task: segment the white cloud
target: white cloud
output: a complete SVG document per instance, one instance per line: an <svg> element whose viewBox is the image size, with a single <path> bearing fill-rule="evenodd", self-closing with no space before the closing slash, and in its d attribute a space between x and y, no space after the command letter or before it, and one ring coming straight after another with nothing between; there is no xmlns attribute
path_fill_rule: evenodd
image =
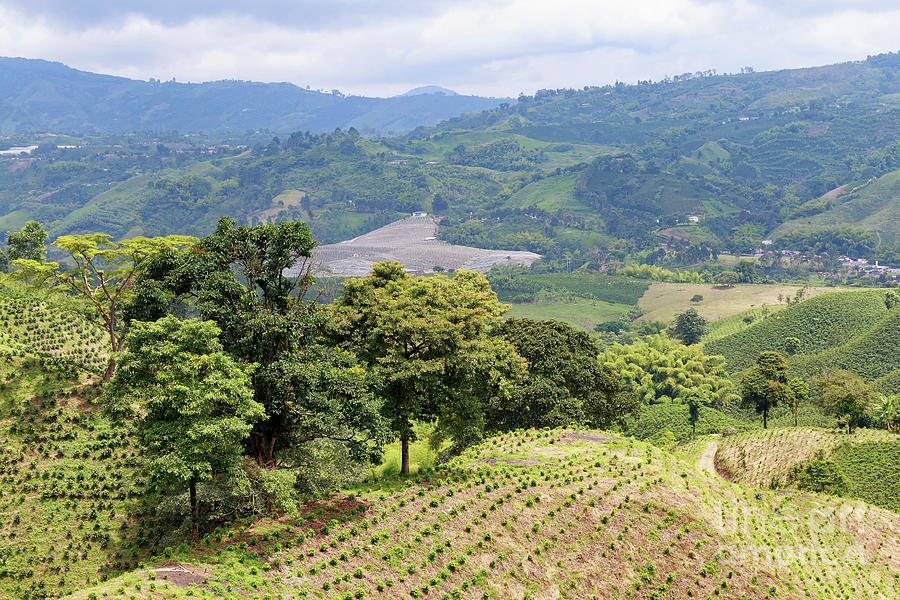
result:
<svg viewBox="0 0 900 600"><path fill-rule="evenodd" d="M839 3L793 5L788 11L773 2L742 0L634 0L630 3L578 0L512 0L489 3L429 3L422 13L408 3L403 10L390 6L370 19L334 17L327 26L313 27L288 17L282 24L268 14L239 13L234 8L175 21L157 14L125 13L113 19L64 26L59 19L11 7L0 2L0 55L57 60L82 69L143 79L154 77L196 81L230 78L289 82L357 93L388 95L425 83L437 83L468 93L511 96L545 87L573 87L650 78L710 68L731 72L747 64L759 69L805 66L852 59L879 52L897 50L896 31L900 30L900 11L890 3L874 2L862 8L846 9ZM343 2L342 11L352 10L354 2Z"/></svg>

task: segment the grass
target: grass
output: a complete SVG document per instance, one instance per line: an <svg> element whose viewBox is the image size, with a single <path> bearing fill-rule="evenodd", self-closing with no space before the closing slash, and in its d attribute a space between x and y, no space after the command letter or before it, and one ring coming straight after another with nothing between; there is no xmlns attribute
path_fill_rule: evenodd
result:
<svg viewBox="0 0 900 600"><path fill-rule="evenodd" d="M770 306L778 304L778 295L794 297L799 286L739 284L731 288L720 288L707 284L686 284L657 282L652 284L638 303L644 312L643 320L672 322L677 314L693 308L710 321L716 321L765 305ZM835 288L808 288L808 297L816 295ZM705 299L697 304L689 300L696 294L702 295Z"/></svg>
<svg viewBox="0 0 900 600"><path fill-rule="evenodd" d="M776 304L756 307L718 320L711 323L708 332L704 337L702 341L707 342L723 338L740 332L746 329L756 322L769 317L787 307L785 304Z"/></svg>
<svg viewBox="0 0 900 600"><path fill-rule="evenodd" d="M615 319L625 314L631 307L627 305L580 298L576 298L569 301L539 301L531 303L522 303L512 304L507 316L519 318L528 318L542 320L551 319L565 322L577 327L590 331L598 323Z"/></svg>
<svg viewBox="0 0 900 600"><path fill-rule="evenodd" d="M756 431L724 437L719 441L717 459L730 475L734 481L764 487L785 485L789 474L793 468L811 460L821 451L826 457L841 446L873 443L886 444L895 451L900 448L900 437L882 430L858 429L851 437L837 429L779 428L762 431ZM892 477L884 481L896 481L900 473L900 462L895 462Z"/></svg>
<svg viewBox="0 0 900 600"><path fill-rule="evenodd" d="M431 427L424 425L417 425L415 428L417 439L410 443L409 451L410 459L410 474L415 476L419 471L432 469L438 453L430 444L429 438ZM397 441L385 447L384 456L380 464L372 469L373 478L384 479L398 476L401 469L401 443Z"/></svg>
<svg viewBox="0 0 900 600"><path fill-rule="evenodd" d="M583 212L588 209L574 197L575 174L561 176L549 177L530 184L520 189L507 201L506 205L511 208L528 208L534 206L539 209L549 212L560 210Z"/></svg>
<svg viewBox="0 0 900 600"><path fill-rule="evenodd" d="M299 520L265 518L242 521L209 537L197 547L178 546L143 568L73 594L73 598L314 598L642 598L802 598L894 598L900 566L900 540L890 532L900 525L899 515L861 503L812 494L779 494L722 481L651 445L595 431L529 430L492 437L447 465L446 469L387 487L376 481L352 494L308 504Z"/></svg>

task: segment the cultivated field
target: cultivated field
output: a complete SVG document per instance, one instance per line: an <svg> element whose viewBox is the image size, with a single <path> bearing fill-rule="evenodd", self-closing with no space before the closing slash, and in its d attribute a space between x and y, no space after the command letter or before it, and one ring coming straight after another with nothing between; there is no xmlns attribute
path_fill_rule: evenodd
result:
<svg viewBox="0 0 900 600"><path fill-rule="evenodd" d="M813 494L777 493L726 482L648 444L590 431L518 431L487 440L450 463L445 470L411 480L368 483L350 494L308 504L301 519L271 518L243 522L210 536L194 550L184 546L132 573L75 593L74 598L350 598L506 599L597 598L761 598L896 599L900 566L900 515L859 502Z"/></svg>
<svg viewBox="0 0 900 600"><path fill-rule="evenodd" d="M847 442L856 443L879 441L900 442L900 437L883 430L861 429L850 437L841 430L783 428L737 434L721 438L716 458L717 462L730 476L732 480L757 486L768 487L774 479L783 479L794 466L813 459L820 450L826 457L838 446Z"/></svg>
<svg viewBox="0 0 900 600"><path fill-rule="evenodd" d="M631 307L626 305L581 298L576 298L570 301L560 301L556 302L542 301L531 303L513 303L507 317L528 318L542 320L551 319L565 322L576 327L592 331L596 324L623 316Z"/></svg>
<svg viewBox="0 0 900 600"><path fill-rule="evenodd" d="M314 251L318 272L341 276L366 276L374 263L389 260L400 262L410 271L432 272L437 270L463 269L487 272L495 263L530 265L541 256L532 252L483 249L452 245L437 239L437 225L431 217L411 217L390 224L348 241L320 246Z"/></svg>
<svg viewBox="0 0 900 600"><path fill-rule="evenodd" d="M672 322L676 315L690 308L696 308L699 313L710 321L716 321L762 305L775 305L779 303L778 295L794 297L800 286L776 285L759 285L743 284L728 288L716 287L710 284L653 283L637 304L644 310L643 320ZM807 298L826 291L834 291L838 288L812 287L807 290ZM696 294L702 295L704 300L696 303L689 301Z"/></svg>

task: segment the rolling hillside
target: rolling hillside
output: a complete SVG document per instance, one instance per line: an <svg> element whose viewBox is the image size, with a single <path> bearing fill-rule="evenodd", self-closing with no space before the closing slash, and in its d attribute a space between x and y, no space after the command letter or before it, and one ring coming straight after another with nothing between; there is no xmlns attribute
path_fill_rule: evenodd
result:
<svg viewBox="0 0 900 600"><path fill-rule="evenodd" d="M125 594L136 598L203 597L242 598L252 595L318 598L621 598L704 597L745 598L843 598L847 596L890 599L897 593L898 540L888 532L898 526L898 515L860 503L821 496L759 492L715 478L651 446L598 433L554 430L517 432L486 441L441 470L404 485L367 485L350 495L309 506L307 518L249 521L209 538L196 549L180 548L139 570L74 594L73 598L107 598Z"/></svg>
<svg viewBox="0 0 900 600"><path fill-rule="evenodd" d="M784 351L784 338L795 337L800 340L800 348L795 355L788 357L789 364L798 375L807 376L829 366L846 368L868 379L877 378L900 366L894 358L893 343L900 333L896 311L887 311L884 302L885 292L878 289L824 293L781 310L732 335L713 340L705 344L705 352L725 355L728 371L738 373L752 366L759 353L768 350Z"/></svg>
<svg viewBox="0 0 900 600"><path fill-rule="evenodd" d="M900 178L900 170L896 170L879 177L851 186L843 186L840 193L827 195L808 203L800 208L798 212L814 213L809 216L796 218L781 225L772 233L777 238L791 231L809 229L826 226L851 224L876 233L880 242L887 244L896 244L900 239Z"/></svg>
<svg viewBox="0 0 900 600"><path fill-rule="evenodd" d="M846 496L858 498L900 512L900 440L900 436L881 430L859 430L852 436L833 430L784 428L767 431L758 431L723 437L718 440L718 450L715 456L717 468L732 481L763 487L783 487L795 484L796 470L812 461L832 459L846 481Z"/></svg>

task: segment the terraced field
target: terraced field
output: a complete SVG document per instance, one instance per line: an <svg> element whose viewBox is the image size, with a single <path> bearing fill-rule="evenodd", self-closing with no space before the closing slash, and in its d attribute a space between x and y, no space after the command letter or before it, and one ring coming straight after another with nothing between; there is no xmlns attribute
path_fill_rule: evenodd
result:
<svg viewBox="0 0 900 600"><path fill-rule="evenodd" d="M72 598L431 598L445 600L460 598L799 598L896 599L900 566L900 515L864 504L812 494L773 493L726 482L648 444L617 438L596 431L518 431L486 441L437 472L422 474L415 480L371 483L347 494L307 505L304 518L250 520L208 536L198 548L176 547L146 567L74 594Z"/></svg>

